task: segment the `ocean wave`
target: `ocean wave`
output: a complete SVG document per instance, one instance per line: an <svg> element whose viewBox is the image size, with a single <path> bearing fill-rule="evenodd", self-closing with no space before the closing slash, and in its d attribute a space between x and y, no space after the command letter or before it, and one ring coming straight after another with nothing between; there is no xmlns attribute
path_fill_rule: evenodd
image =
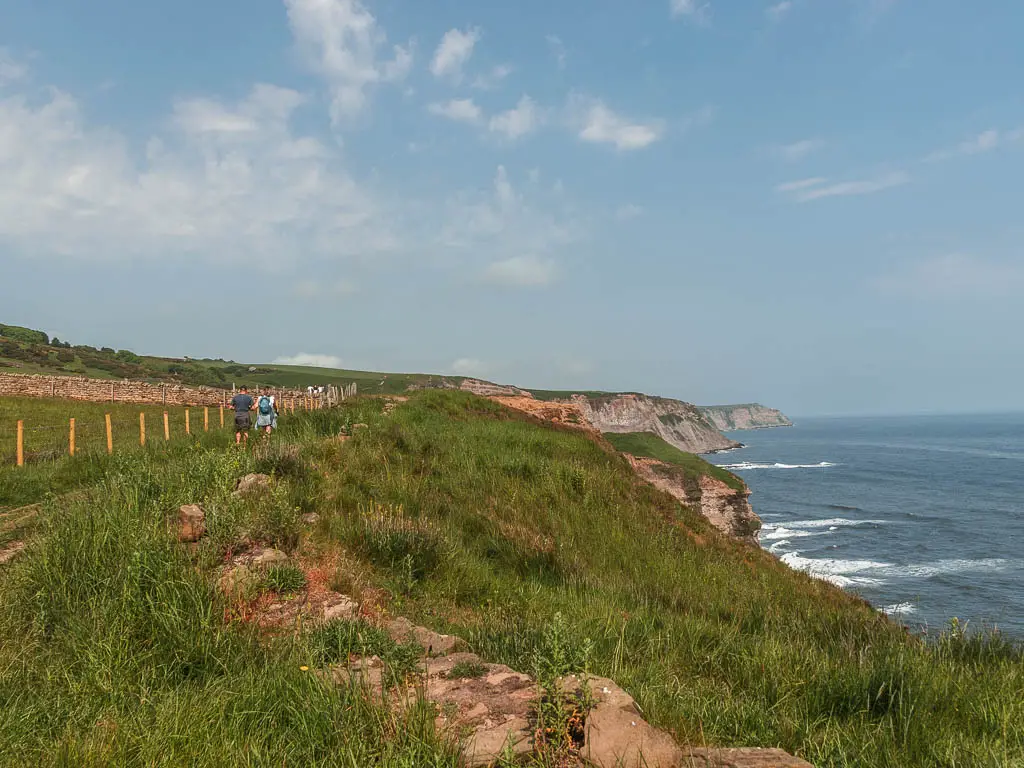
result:
<svg viewBox="0 0 1024 768"><path fill-rule="evenodd" d="M882 607L880 610L888 616L897 616L910 615L917 612L917 608L915 604L908 602L902 602Z"/></svg>
<svg viewBox="0 0 1024 768"><path fill-rule="evenodd" d="M780 549L791 544L791 541L788 539L782 539L772 544L768 549L769 552L774 554Z"/></svg>
<svg viewBox="0 0 1024 768"><path fill-rule="evenodd" d="M785 523L786 527L797 529L831 528L835 527L854 527L864 525L882 525L886 522L882 520L857 520L845 518L830 518L822 520L813 520L791 521Z"/></svg>
<svg viewBox="0 0 1024 768"><path fill-rule="evenodd" d="M816 464L788 464L782 463L744 462L733 464L718 465L725 469L738 471L749 470L774 469L800 469L827 468L839 466L838 464L824 461Z"/></svg>
<svg viewBox="0 0 1024 768"><path fill-rule="evenodd" d="M761 530L760 540L765 541L774 541L789 538L800 538L821 535L826 532L815 530L798 530L783 526L764 525Z"/></svg>
<svg viewBox="0 0 1024 768"><path fill-rule="evenodd" d="M934 576L975 572L998 572L1015 567L1024 568L1024 561L1013 561L997 558L971 560L963 559L938 561L931 563L903 565L867 560L851 560L803 557L798 550L781 555L780 560L790 567L842 587L881 585L892 579L922 578L926 579Z"/></svg>
<svg viewBox="0 0 1024 768"><path fill-rule="evenodd" d="M827 507L831 509L842 511L864 511L859 507L855 506L851 506L839 504L828 504Z"/></svg>

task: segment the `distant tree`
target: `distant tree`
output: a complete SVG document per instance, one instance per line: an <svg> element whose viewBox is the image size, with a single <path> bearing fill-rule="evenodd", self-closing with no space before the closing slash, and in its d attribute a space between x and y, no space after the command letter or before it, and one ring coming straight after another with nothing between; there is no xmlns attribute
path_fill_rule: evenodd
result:
<svg viewBox="0 0 1024 768"><path fill-rule="evenodd" d="M120 350L115 355L116 359L122 362L134 364L138 364L142 363L142 359L140 356L129 350Z"/></svg>
<svg viewBox="0 0 1024 768"><path fill-rule="evenodd" d="M50 341L50 346L55 347L63 347L62 343L58 337L54 336Z"/></svg>

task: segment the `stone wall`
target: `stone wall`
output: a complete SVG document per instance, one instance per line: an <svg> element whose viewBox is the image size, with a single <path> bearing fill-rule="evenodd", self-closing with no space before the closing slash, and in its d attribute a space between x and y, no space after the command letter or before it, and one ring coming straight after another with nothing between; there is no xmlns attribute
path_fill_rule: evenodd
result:
<svg viewBox="0 0 1024 768"><path fill-rule="evenodd" d="M227 404L232 396L232 391L209 387L191 387L174 384L150 384L145 382L126 380L107 380L73 377L0 373L0 396L60 398L96 402L117 402L215 407ZM305 398L306 392L274 389L273 393L279 398L286 397Z"/></svg>

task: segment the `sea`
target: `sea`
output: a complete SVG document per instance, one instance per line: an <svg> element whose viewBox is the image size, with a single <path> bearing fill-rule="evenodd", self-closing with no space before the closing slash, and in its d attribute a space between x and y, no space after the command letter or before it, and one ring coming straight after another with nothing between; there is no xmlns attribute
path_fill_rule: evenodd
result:
<svg viewBox="0 0 1024 768"><path fill-rule="evenodd" d="M746 447L708 458L741 476L752 490L751 505L764 522L759 543L787 564L864 597L880 610L917 631L936 632L947 628L954 616L972 628L995 629L1024 640L1024 414L998 415L801 419L792 427L730 433Z"/></svg>

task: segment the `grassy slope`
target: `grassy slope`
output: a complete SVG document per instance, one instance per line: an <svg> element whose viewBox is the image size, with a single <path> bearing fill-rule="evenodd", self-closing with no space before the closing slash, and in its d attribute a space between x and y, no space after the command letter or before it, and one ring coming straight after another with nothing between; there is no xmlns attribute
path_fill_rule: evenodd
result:
<svg viewBox="0 0 1024 768"><path fill-rule="evenodd" d="M791 571L764 552L723 540L694 512L636 480L623 459L579 433L544 427L485 400L454 392L424 392L385 417L378 402L364 400L282 421L281 439L302 446L300 459L286 452L260 460L226 451L215 441L178 454L129 457L110 467L100 490L82 503L49 505L42 529L26 554L0 575L0 753L26 763L104 764L128 757L136 763L321 764L339 754L342 764L429 765L451 760L423 727L406 726L295 671L313 655L310 638L256 645L244 631L224 623L211 585L169 541L159 515L205 495L212 531L197 556L208 568L243 526L258 537L290 548L296 541L298 510L315 509L322 517L305 548L339 563L334 587L355 593L383 585L390 593L392 610L466 637L484 657L530 671L542 653L614 678L635 695L648 718L692 742L783 746L823 766L1011 765L1024 759L1024 664L1018 649L956 637L925 647L855 597ZM233 476L272 466L286 478L282 492L260 509L238 508L227 493ZM354 421L370 425L345 444L327 439ZM552 625L563 627L556 649L550 643Z"/></svg>
<svg viewBox="0 0 1024 768"><path fill-rule="evenodd" d="M617 450L639 457L652 458L682 468L691 476L709 475L725 483L734 490L742 490L745 486L742 480L728 471L710 463L696 455L684 452L669 444L661 438L651 433L609 433L604 436Z"/></svg>

